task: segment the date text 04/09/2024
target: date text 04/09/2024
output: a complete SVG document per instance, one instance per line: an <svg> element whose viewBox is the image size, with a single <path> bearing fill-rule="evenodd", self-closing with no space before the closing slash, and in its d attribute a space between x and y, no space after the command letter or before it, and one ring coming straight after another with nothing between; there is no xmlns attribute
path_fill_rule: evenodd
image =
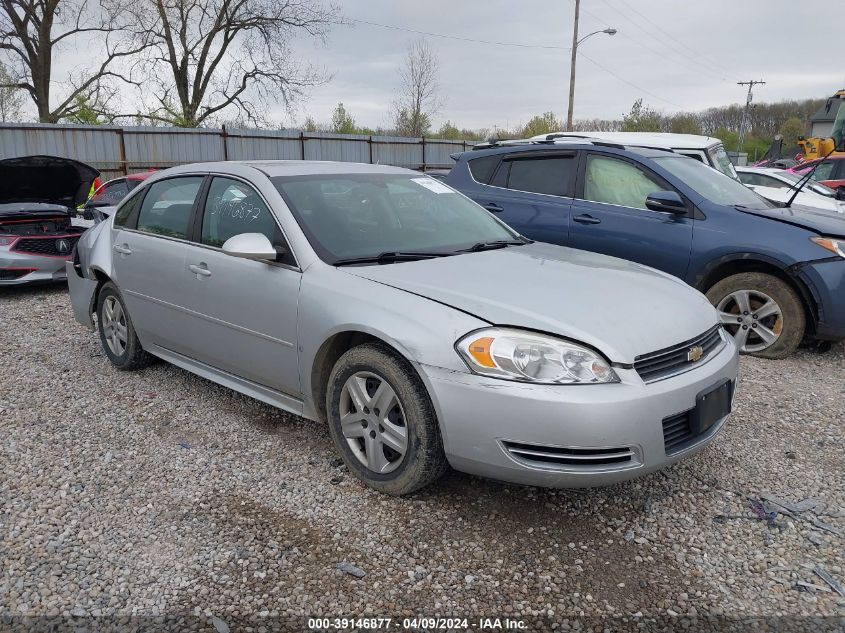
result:
<svg viewBox="0 0 845 633"><path fill-rule="evenodd" d="M524 630L528 627L524 621L510 618L498 618L494 617L473 619L465 618L443 618L421 617L397 619L384 617L366 617L364 618L309 618L307 625L310 630L321 631L352 629L362 630L372 630L398 628L409 630L457 630L473 628L483 630Z"/></svg>

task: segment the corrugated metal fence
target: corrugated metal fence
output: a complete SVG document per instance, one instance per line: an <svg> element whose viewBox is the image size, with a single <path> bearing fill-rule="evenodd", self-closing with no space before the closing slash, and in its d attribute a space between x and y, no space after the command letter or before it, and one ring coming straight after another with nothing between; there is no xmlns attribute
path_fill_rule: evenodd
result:
<svg viewBox="0 0 845 633"><path fill-rule="evenodd" d="M387 164L421 170L452 167L449 154L467 150L474 142L421 138L355 135L277 130L187 129L181 128L60 125L34 123L20 124L2 123L0 127L0 158L44 154L73 158L92 165L101 171L104 179L151 169L161 169L184 163L221 160L274 159L305 160L325 160Z"/></svg>

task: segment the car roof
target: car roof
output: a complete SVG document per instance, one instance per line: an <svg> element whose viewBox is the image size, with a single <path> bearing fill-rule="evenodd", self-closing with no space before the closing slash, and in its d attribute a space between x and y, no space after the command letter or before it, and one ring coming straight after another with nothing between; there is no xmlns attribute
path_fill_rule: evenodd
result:
<svg viewBox="0 0 845 633"><path fill-rule="evenodd" d="M701 135L666 133L638 132L616 132L584 131L582 132L555 132L531 137L531 140L554 140L560 138L593 138L616 142L626 145L640 145L664 147L676 149L705 149L723 142L718 138Z"/></svg>
<svg viewBox="0 0 845 633"><path fill-rule="evenodd" d="M511 142L483 149L475 149L453 155L453 159L464 156L469 160L478 157L500 154L505 154L527 152L547 152L568 149L579 149L604 150L633 153L648 158L655 158L677 156L682 156L674 153L671 148L657 148L634 146L627 146L597 139L567 139L565 143L534 141L523 141L519 143Z"/></svg>
<svg viewBox="0 0 845 633"><path fill-rule="evenodd" d="M189 172L225 172L242 167L257 169L269 177L326 174L353 174L357 173L392 174L411 174L420 175L420 172L386 165L331 161L275 160L254 160L250 161L223 161L185 164L167 170L167 174L173 174Z"/></svg>

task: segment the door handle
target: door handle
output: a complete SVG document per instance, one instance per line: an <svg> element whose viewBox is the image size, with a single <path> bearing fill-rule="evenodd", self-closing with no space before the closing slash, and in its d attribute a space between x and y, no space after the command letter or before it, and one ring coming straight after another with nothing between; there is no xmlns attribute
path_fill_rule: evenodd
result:
<svg viewBox="0 0 845 633"><path fill-rule="evenodd" d="M113 245L113 250L118 253L124 255L128 255L132 253L132 250L128 246L125 242L122 246L117 244Z"/></svg>
<svg viewBox="0 0 845 633"><path fill-rule="evenodd" d="M588 214L584 214L573 217L573 221L578 223L587 225L592 224L600 224L601 220L592 216Z"/></svg>
<svg viewBox="0 0 845 633"><path fill-rule="evenodd" d="M198 265L189 265L189 270L199 276L208 277L213 273L208 269L206 264L202 263Z"/></svg>
<svg viewBox="0 0 845 633"><path fill-rule="evenodd" d="M491 212L499 213L504 211L504 208L499 205L495 203L490 203L483 205L485 209L486 209Z"/></svg>

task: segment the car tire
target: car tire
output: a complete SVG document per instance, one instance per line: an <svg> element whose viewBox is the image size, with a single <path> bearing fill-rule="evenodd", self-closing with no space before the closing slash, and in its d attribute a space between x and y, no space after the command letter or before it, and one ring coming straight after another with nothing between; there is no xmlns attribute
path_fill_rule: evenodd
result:
<svg viewBox="0 0 845 633"><path fill-rule="evenodd" d="M381 492L397 496L409 494L437 480L448 468L436 414L426 389L410 363L384 344L365 344L348 350L336 363L329 377L326 400L330 433L337 449L351 472L368 486Z"/></svg>
<svg viewBox="0 0 845 633"><path fill-rule="evenodd" d="M783 359L795 352L804 337L806 326L806 315L800 298L793 288L780 278L764 273L749 272L736 274L719 281L707 291L706 296L719 311L721 320L738 345L741 353L769 359ZM765 340L775 335L774 340ZM743 305L749 309L742 310Z"/></svg>
<svg viewBox="0 0 845 633"><path fill-rule="evenodd" d="M113 366L120 370L128 371L142 368L149 365L154 361L154 357L143 350L124 302L116 286L108 281L100 290L97 302L97 322L102 348Z"/></svg>

